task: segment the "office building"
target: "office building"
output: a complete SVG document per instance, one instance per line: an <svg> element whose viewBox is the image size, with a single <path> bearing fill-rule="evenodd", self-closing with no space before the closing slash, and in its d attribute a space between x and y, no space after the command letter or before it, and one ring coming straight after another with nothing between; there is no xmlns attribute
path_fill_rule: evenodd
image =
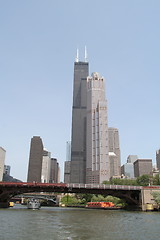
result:
<svg viewBox="0 0 160 240"><path fill-rule="evenodd" d="M116 176L120 176L121 174L121 167L120 150L119 137L119 133L117 128L110 128L112 127L108 128L109 145L109 154L110 170L110 177Z"/></svg>
<svg viewBox="0 0 160 240"><path fill-rule="evenodd" d="M134 163L138 158L138 156L136 155L129 155L127 158L127 164L126 162L123 166L122 164L121 170L121 174L125 176L127 178L132 178L136 177L134 175Z"/></svg>
<svg viewBox="0 0 160 240"><path fill-rule="evenodd" d="M85 183L86 181L86 118L87 98L87 90L86 86L87 82L87 78L89 74L89 65L86 58L86 53L84 62L79 61L78 53L77 51L77 55L76 60L74 64L74 74L73 95L72 117L72 124L71 145L71 175L70 177L71 183Z"/></svg>
<svg viewBox="0 0 160 240"><path fill-rule="evenodd" d="M138 158L138 156L136 155L129 155L127 158L127 163L132 163L133 164Z"/></svg>
<svg viewBox="0 0 160 240"><path fill-rule="evenodd" d="M42 165L41 178L41 182L44 183L49 183L50 179L51 165L51 153L49 152L45 149L44 148L43 153Z"/></svg>
<svg viewBox="0 0 160 240"><path fill-rule="evenodd" d="M64 183L70 183L70 177L71 165L71 161L65 161L64 166Z"/></svg>
<svg viewBox="0 0 160 240"><path fill-rule="evenodd" d="M60 182L60 172L59 163L58 163L56 158L51 158L51 162L50 177L50 183L56 183Z"/></svg>
<svg viewBox="0 0 160 240"><path fill-rule="evenodd" d="M28 173L27 182L41 182L42 165L43 157L43 144L42 140L39 136L35 136L31 139L30 152L29 160Z"/></svg>
<svg viewBox="0 0 160 240"><path fill-rule="evenodd" d="M106 180L109 180L110 174L109 160L108 151L108 130L107 107L107 102L105 96L105 79L98 74L100 73L94 72L91 77L87 77L87 145L86 178L86 183L95 183L99 184Z"/></svg>
<svg viewBox="0 0 160 240"><path fill-rule="evenodd" d="M151 175L152 173L152 159L137 159L134 163L134 176L137 177L147 174L147 175Z"/></svg>
<svg viewBox="0 0 160 240"><path fill-rule="evenodd" d="M0 148L0 181L4 180L3 179L4 167L5 160L6 150L1 147Z"/></svg>
<svg viewBox="0 0 160 240"><path fill-rule="evenodd" d="M10 172L11 168L9 165L4 165L4 174L8 174L6 175L10 176Z"/></svg>
<svg viewBox="0 0 160 240"><path fill-rule="evenodd" d="M156 151L156 161L157 167L160 171L160 149Z"/></svg>

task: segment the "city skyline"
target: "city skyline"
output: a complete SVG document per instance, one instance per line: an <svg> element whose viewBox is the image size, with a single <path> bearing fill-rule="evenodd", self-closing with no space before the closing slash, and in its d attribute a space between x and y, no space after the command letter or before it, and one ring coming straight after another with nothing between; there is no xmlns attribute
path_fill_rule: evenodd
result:
<svg viewBox="0 0 160 240"><path fill-rule="evenodd" d="M159 136L160 128L159 124L160 118L159 105L159 54L160 50L159 43L160 37L159 22L160 18L159 13L160 4L158 0L153 2L146 0L136 1L96 1L92 4L83 0L79 3L72 0L66 3L36 0L33 2L15 1L8 0L1 3L0 14L0 27L1 31L0 48L1 53L0 58L1 65L0 74L1 89L0 102L1 115L0 126L0 146L6 150L5 164L11 166L11 175L26 182L27 176L30 140L31 136L41 136L47 147L59 161L62 170L66 156L66 142L71 140L71 114L73 79L73 62L75 58L77 46L79 50L79 57L84 59L84 48L86 44L88 51L88 58L91 66L90 73L95 70L105 76L107 84L108 116L108 125L119 128L121 156L121 165L125 163L128 155L137 155L141 158L153 159L154 164L156 160L156 152L160 147Z"/></svg>

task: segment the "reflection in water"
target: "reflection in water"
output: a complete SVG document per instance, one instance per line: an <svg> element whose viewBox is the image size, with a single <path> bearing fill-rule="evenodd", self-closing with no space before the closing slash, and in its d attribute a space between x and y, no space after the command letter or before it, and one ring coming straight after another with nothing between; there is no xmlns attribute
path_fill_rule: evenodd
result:
<svg viewBox="0 0 160 240"><path fill-rule="evenodd" d="M114 240L145 240L149 239L160 240L160 231L159 225L160 219L160 212L152 212L148 213L144 212L129 212L121 210L112 211L112 210L85 209L71 208L54 208L43 207L39 210L29 210L23 206L18 206L18 205L11 209L0 209L1 218L0 231L0 239L5 240L43 240L70 240L77 239L84 240L93 239L97 240L101 239Z"/></svg>

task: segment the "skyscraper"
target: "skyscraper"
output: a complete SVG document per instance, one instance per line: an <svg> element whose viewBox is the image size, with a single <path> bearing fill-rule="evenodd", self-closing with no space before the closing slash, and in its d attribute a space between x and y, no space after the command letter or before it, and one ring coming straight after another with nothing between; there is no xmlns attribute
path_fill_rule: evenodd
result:
<svg viewBox="0 0 160 240"><path fill-rule="evenodd" d="M6 150L1 147L0 148L0 180L1 182L3 178L4 168L5 158Z"/></svg>
<svg viewBox="0 0 160 240"><path fill-rule="evenodd" d="M72 126L71 147L71 175L70 177L71 183L85 183L86 181L86 118L87 98L87 91L86 84L87 78L89 74L89 65L86 59L86 54L85 57L85 61L83 62L79 61L78 57L78 53L77 52L76 62L75 60L74 67L74 74L73 95L72 117Z"/></svg>
<svg viewBox="0 0 160 240"><path fill-rule="evenodd" d="M108 130L107 107L107 102L105 98L105 79L98 74L100 73L94 72L91 77L87 77L87 150L86 173L86 183L101 183L106 180L109 180L110 174L109 160L108 151Z"/></svg>
<svg viewBox="0 0 160 240"><path fill-rule="evenodd" d="M49 183L50 179L51 165L51 153L49 152L45 149L43 151L42 169L41 172L41 182L44 183Z"/></svg>
<svg viewBox="0 0 160 240"><path fill-rule="evenodd" d="M156 151L156 161L157 167L160 171L160 149Z"/></svg>
<svg viewBox="0 0 160 240"><path fill-rule="evenodd" d="M35 136L31 139L30 152L29 160L28 173L27 182L31 182L35 181L37 182L41 182L42 163L43 157L43 144L42 140L39 136Z"/></svg>
<svg viewBox="0 0 160 240"><path fill-rule="evenodd" d="M109 138L109 153L110 169L110 177L116 176L120 176L121 174L121 167L120 152L119 135L118 129L116 128L110 128L112 127L108 128Z"/></svg>

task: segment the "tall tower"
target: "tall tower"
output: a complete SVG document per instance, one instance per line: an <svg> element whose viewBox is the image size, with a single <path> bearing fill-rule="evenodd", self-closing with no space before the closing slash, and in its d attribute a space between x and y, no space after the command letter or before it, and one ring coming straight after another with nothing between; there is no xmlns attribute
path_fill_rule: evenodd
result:
<svg viewBox="0 0 160 240"><path fill-rule="evenodd" d="M120 176L121 174L121 167L120 152L119 135L118 129L116 128L108 128L109 138L109 152L110 168L110 177L116 176Z"/></svg>
<svg viewBox="0 0 160 240"><path fill-rule="evenodd" d="M85 183L86 181L86 118L87 98L87 94L86 81L89 74L89 65L87 61L87 54L85 49L85 58L84 62L79 61L78 52L77 50L77 55L76 60L74 64L74 74L73 95L72 117L72 126L71 147L71 171L70 182L73 183Z"/></svg>
<svg viewBox="0 0 160 240"><path fill-rule="evenodd" d="M87 151L86 174L86 183L95 183L99 184L106 180L109 180L110 175L110 171L108 151L108 131L107 108L107 102L105 98L105 82L104 78L99 75L100 74L96 73L92 73L92 76L87 78Z"/></svg>
<svg viewBox="0 0 160 240"><path fill-rule="evenodd" d="M37 182L41 182L42 165L43 155L43 146L42 139L38 136L34 136L31 140L30 151L29 162L28 171L28 175L27 182L31 182L35 181Z"/></svg>
<svg viewBox="0 0 160 240"><path fill-rule="evenodd" d="M160 149L156 151L156 161L157 167L160 171Z"/></svg>
<svg viewBox="0 0 160 240"><path fill-rule="evenodd" d="M0 181L4 180L3 179L4 167L5 160L6 150L1 147L0 148Z"/></svg>

